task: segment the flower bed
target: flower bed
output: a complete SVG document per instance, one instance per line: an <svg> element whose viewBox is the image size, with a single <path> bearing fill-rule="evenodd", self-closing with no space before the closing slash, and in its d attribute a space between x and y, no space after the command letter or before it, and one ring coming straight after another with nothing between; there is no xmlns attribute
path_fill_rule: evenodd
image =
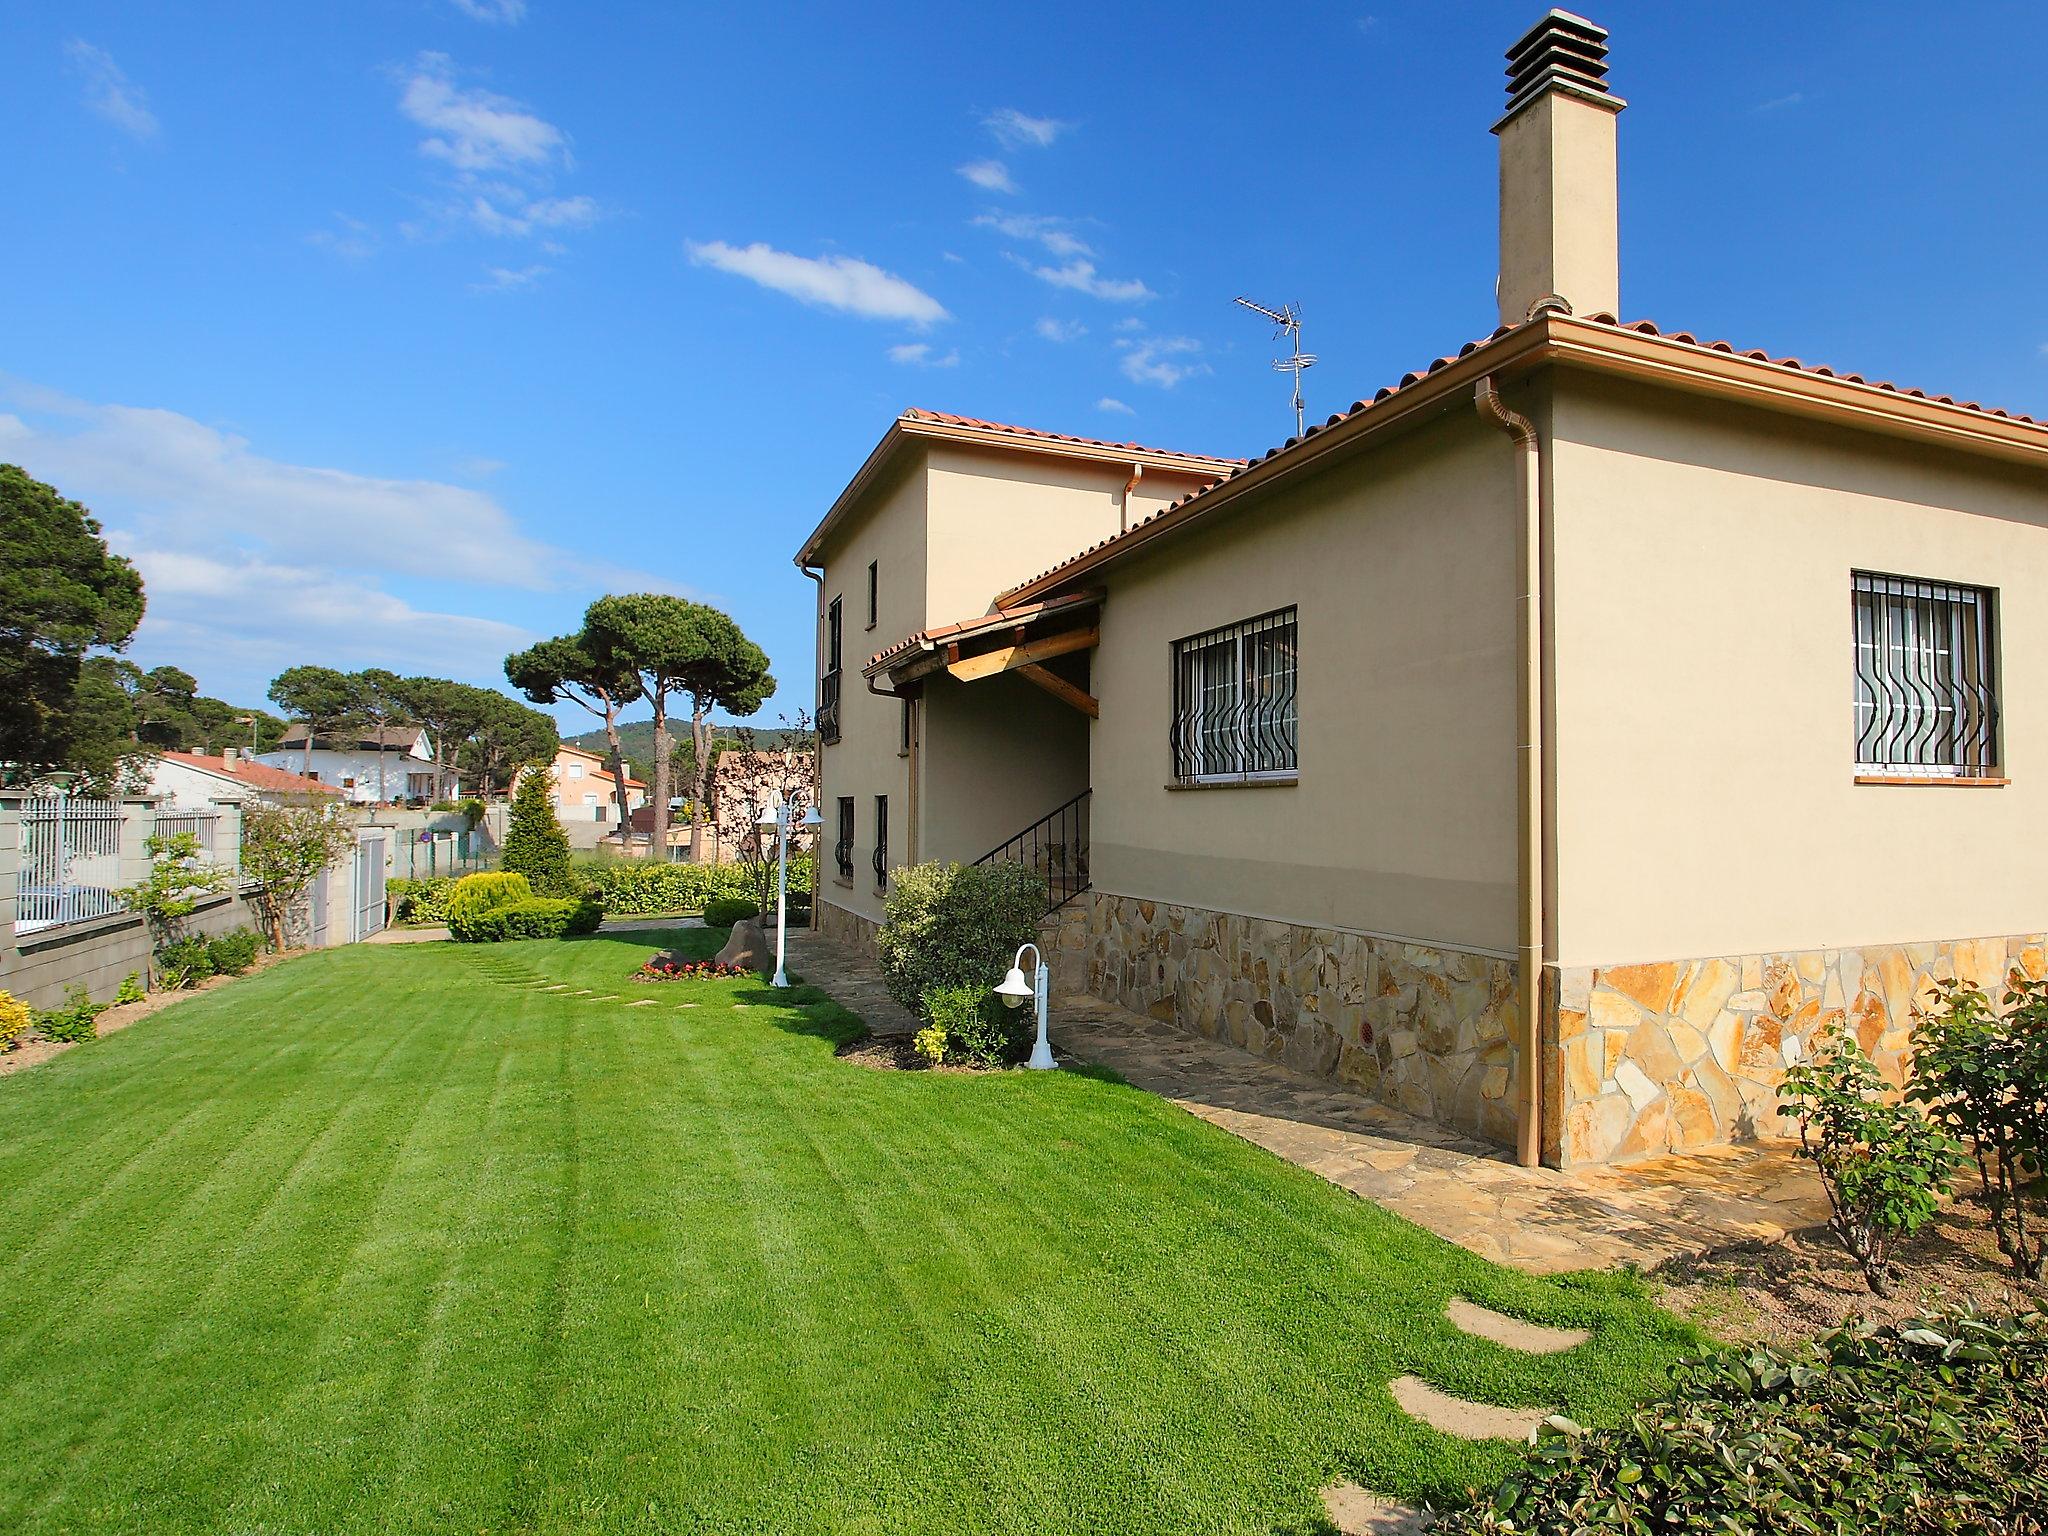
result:
<svg viewBox="0 0 2048 1536"><path fill-rule="evenodd" d="M754 972L743 966L726 964L713 960L688 960L658 955L645 963L631 978L636 981L653 982L754 978Z"/></svg>

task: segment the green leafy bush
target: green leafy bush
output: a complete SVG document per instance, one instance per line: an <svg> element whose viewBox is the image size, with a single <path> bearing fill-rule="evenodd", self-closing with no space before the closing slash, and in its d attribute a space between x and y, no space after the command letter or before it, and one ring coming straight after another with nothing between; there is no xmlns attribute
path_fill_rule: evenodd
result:
<svg viewBox="0 0 2048 1536"><path fill-rule="evenodd" d="M1034 940L1047 902L1045 880L1020 864L1003 862L985 865L925 863L894 871L876 946L890 994L907 1009L920 1013L925 996L935 988L974 987L986 992L1004 976L1019 945Z"/></svg>
<svg viewBox="0 0 2048 1536"><path fill-rule="evenodd" d="M947 1038L945 1030L935 1025L929 1025L915 1032L912 1043L914 1052L935 1067L944 1063L947 1047Z"/></svg>
<svg viewBox="0 0 2048 1536"><path fill-rule="evenodd" d="M491 910L534 899L534 892L525 875L506 871L478 872L461 878L447 898L446 907L451 936L458 941L471 942L475 924Z"/></svg>
<svg viewBox="0 0 2048 1536"><path fill-rule="evenodd" d="M535 770L522 774L510 806L508 827L500 861L504 870L524 875L535 893L548 896L580 895L580 884L573 875L567 839L549 797L551 778L546 772Z"/></svg>
<svg viewBox="0 0 2048 1536"><path fill-rule="evenodd" d="M386 891L392 921L404 924L439 924L447 921L447 902L457 883L455 875L422 878L389 880Z"/></svg>
<svg viewBox="0 0 2048 1536"><path fill-rule="evenodd" d="M1514 1472L1474 1508L1445 1515L1433 1529L1444 1536L1648 1536L1652 1533L1742 1533L1746 1536L1921 1536L2039 1532L2048 1500L2048 1317L1988 1319L1965 1313L1900 1328L1856 1324L1795 1348L1730 1351L1677 1366L1670 1398L1637 1410L1616 1429L1588 1432L1564 1419L1550 1420Z"/></svg>
<svg viewBox="0 0 2048 1536"><path fill-rule="evenodd" d="M2013 974L2003 997L2009 1011L1999 1017L1982 991L1955 981L1937 982L1933 1005L1917 1013L1918 1042L1913 1083L1908 1094L1969 1144L1999 1247L2019 1276L2039 1281L2048 1263L2048 1182L2039 1176L2048 1168L2048 983Z"/></svg>
<svg viewBox="0 0 2048 1536"><path fill-rule="evenodd" d="M591 898L529 897L485 910L465 922L463 929L453 935L464 942L490 943L522 939L553 938L596 931L603 916L602 908Z"/></svg>
<svg viewBox="0 0 2048 1536"><path fill-rule="evenodd" d="M707 926L729 928L740 921L759 918L762 910L751 897L716 897L706 901L703 907L703 918Z"/></svg>
<svg viewBox="0 0 2048 1536"><path fill-rule="evenodd" d="M207 955L215 974L233 976L245 972L254 962L260 946L260 937L253 929L239 928L229 933L215 937L207 942Z"/></svg>
<svg viewBox="0 0 2048 1536"><path fill-rule="evenodd" d="M1887 1084L1851 1034L1838 1029L1818 1038L1809 1057L1786 1071L1777 1091L1799 1122L1802 1154L1815 1163L1831 1206L1830 1229L1858 1263L1872 1292L1889 1295L1888 1257L1895 1240L1916 1231L1932 1218L1961 1157L1958 1143L1911 1105L1888 1098Z"/></svg>
<svg viewBox="0 0 2048 1536"><path fill-rule="evenodd" d="M0 1054L19 1048L22 1037L34 1024L34 1013L27 1005L3 990L0 990Z"/></svg>
<svg viewBox="0 0 2048 1536"><path fill-rule="evenodd" d="M191 935L170 942L156 952L154 967L159 985L165 989L176 990L190 987L213 976L216 972L208 942L203 936Z"/></svg>
<svg viewBox="0 0 2048 1536"><path fill-rule="evenodd" d="M987 1067L1016 1063L1028 1054L1035 1032L1035 1014L1027 1009L1008 1009L992 992L990 984L932 987L923 994L918 1012L928 1023L914 1043L922 1053L924 1035L936 1030L941 1055L933 1060L963 1061Z"/></svg>
<svg viewBox="0 0 2048 1536"><path fill-rule="evenodd" d="M91 1040L97 1037L97 1017L108 1005L94 1003L83 986L74 985L67 988L67 1002L59 1008L35 1011L33 1018L36 1031L46 1041L73 1043Z"/></svg>
<svg viewBox="0 0 2048 1536"><path fill-rule="evenodd" d="M113 1006L122 1006L143 1001L147 995L139 972L129 972L120 984L112 1001Z"/></svg>
<svg viewBox="0 0 2048 1536"><path fill-rule="evenodd" d="M579 863L577 873L595 885L607 912L616 915L644 915L675 912L702 911L708 902L719 899L753 899L753 888L744 865L737 864L699 865L691 863L614 859ZM792 857L789 877L792 911L800 890L807 894L813 877L811 856Z"/></svg>

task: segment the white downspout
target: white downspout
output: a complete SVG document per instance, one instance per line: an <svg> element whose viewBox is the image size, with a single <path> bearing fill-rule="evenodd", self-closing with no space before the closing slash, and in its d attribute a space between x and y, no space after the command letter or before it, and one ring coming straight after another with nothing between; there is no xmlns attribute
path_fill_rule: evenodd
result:
<svg viewBox="0 0 2048 1536"><path fill-rule="evenodd" d="M1539 1166L1542 1155L1541 1117L1545 1074L1559 1068L1543 1059L1541 1022L1545 941L1543 723L1542 459L1539 434L1531 420L1506 406L1490 374L1477 384L1474 404L1483 418L1510 434L1516 450L1518 884L1517 998L1520 1029L1517 1161L1523 1166Z"/></svg>

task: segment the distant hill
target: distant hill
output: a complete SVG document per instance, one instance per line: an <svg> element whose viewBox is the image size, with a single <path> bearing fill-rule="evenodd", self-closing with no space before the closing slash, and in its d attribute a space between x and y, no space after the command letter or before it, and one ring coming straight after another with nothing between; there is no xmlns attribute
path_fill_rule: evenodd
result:
<svg viewBox="0 0 2048 1536"><path fill-rule="evenodd" d="M635 777L651 783L653 758L653 723L647 719L620 725L621 744L630 771ZM609 750L602 727L562 738L568 744L601 754ZM686 765L689 758L689 721L686 717L670 726L676 765ZM771 728L758 728L757 736L760 746L771 749L782 746L786 732ZM729 737L732 727L728 724L714 724L714 738Z"/></svg>

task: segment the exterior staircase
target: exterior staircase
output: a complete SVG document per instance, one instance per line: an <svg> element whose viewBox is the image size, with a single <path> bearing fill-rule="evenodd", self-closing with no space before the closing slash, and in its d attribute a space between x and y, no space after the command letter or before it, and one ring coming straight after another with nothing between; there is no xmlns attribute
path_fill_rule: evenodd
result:
<svg viewBox="0 0 2048 1536"><path fill-rule="evenodd" d="M1005 862L1021 863L1043 877L1047 887L1046 915L1056 912L1089 888L1089 809L1092 790L1085 790L974 862L978 865Z"/></svg>

